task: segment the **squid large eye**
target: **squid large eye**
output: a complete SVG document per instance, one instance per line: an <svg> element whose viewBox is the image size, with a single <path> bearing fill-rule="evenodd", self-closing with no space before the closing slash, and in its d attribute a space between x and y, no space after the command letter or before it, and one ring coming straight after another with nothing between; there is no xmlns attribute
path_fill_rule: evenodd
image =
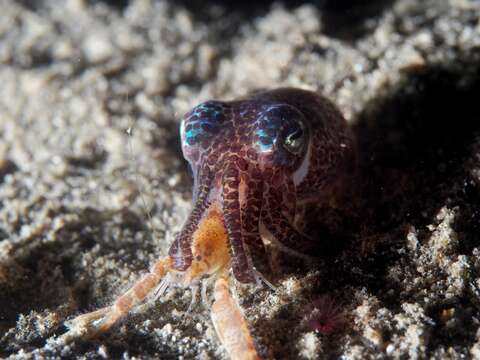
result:
<svg viewBox="0 0 480 360"><path fill-rule="evenodd" d="M305 141L305 132L301 123L297 122L286 129L283 145L288 151L294 154L298 154L303 148Z"/></svg>
<svg viewBox="0 0 480 360"><path fill-rule="evenodd" d="M302 113L292 106L285 104L278 104L270 107L259 116L256 134L256 140L259 147L262 152L268 152L272 151L276 148L282 148L295 155L299 155L304 148L306 135L306 131L302 121L304 118Z"/></svg>
<svg viewBox="0 0 480 360"><path fill-rule="evenodd" d="M195 146L199 144L205 147L208 145L209 139L213 137L220 129L226 118L224 111L226 107L223 103L214 101L207 101L195 107L192 111L187 114L182 122L181 131L182 140L186 146Z"/></svg>

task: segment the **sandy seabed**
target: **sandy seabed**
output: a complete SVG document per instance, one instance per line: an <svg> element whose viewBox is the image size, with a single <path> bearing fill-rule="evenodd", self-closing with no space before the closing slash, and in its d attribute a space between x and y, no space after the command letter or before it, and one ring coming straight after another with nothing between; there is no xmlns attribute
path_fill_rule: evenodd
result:
<svg viewBox="0 0 480 360"><path fill-rule="evenodd" d="M195 104L206 99L232 99L258 89L293 86L322 92L338 104L357 136L362 169L369 179L358 195L360 208L341 251L316 265L280 259L286 265L273 290L238 287L239 296L262 356L269 359L480 358L480 2L471 0L371 1L368 6L359 6L360 1L324 1L322 7L300 2L281 3L262 1L242 6L212 1L22 1L0 1L0 356L13 359L52 358L225 359L207 312L200 302L188 315L191 291L177 289L155 303L148 302L107 334L93 341L63 341L64 321L108 303L135 281L156 259L164 255L190 210L191 184L180 149L178 126L182 114ZM345 315L345 327L331 335L313 330L305 318L313 301L329 298L338 303ZM147 221L140 193L147 203L153 218Z"/></svg>

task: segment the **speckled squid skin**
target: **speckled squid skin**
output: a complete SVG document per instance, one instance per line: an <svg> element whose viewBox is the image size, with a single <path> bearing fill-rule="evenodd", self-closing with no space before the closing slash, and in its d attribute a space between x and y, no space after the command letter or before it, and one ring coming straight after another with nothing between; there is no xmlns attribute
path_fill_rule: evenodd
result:
<svg viewBox="0 0 480 360"><path fill-rule="evenodd" d="M258 274L269 271L269 258L262 237L268 236L293 253L312 255L324 239L311 238L303 234L296 224L304 204L311 202L327 204L338 190L352 167L354 155L354 143L349 129L340 111L327 99L313 92L291 88L282 88L271 91L260 92L236 101L207 101L197 106L184 116L181 126L181 138L184 157L190 163L194 178L194 205L189 218L169 251L175 270L184 271L191 265L193 258L191 249L192 235L212 203L219 205L223 222L227 231L233 274L237 280L244 283L253 282Z"/></svg>

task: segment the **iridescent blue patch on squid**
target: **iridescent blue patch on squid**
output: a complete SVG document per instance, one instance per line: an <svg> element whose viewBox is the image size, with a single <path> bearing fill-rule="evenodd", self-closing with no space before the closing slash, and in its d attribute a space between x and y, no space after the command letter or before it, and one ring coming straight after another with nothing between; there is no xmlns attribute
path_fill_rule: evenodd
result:
<svg viewBox="0 0 480 360"><path fill-rule="evenodd" d="M209 101L204 103L203 103L194 108L192 112L192 116L196 116L200 121L207 122L211 124L221 124L225 119L224 111L226 106L219 102Z"/></svg>
<svg viewBox="0 0 480 360"><path fill-rule="evenodd" d="M272 150L274 142L275 142L275 137L269 136L269 135L265 129L257 129L255 133L256 137L256 142L260 149L260 150L264 152Z"/></svg>
<svg viewBox="0 0 480 360"><path fill-rule="evenodd" d="M275 143L282 125L282 119L276 107L270 107L259 117L257 125L257 129L255 132L255 137L256 143L261 151L265 152L273 150L273 147Z"/></svg>
<svg viewBox="0 0 480 360"><path fill-rule="evenodd" d="M188 125L185 132L185 142L189 145L191 146L197 143L200 139L203 132L203 130L198 128L192 128L194 127L189 128L190 125Z"/></svg>
<svg viewBox="0 0 480 360"><path fill-rule="evenodd" d="M225 119L225 113L224 115L225 106L221 102L209 101L199 105L192 110L185 118L184 137L186 144L192 146L202 141L210 138L219 131Z"/></svg>

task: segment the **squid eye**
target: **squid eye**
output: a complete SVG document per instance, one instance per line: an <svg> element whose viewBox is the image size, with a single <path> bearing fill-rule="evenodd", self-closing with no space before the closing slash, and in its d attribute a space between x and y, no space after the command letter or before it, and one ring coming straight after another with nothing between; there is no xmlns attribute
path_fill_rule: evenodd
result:
<svg viewBox="0 0 480 360"><path fill-rule="evenodd" d="M189 146L195 146L199 144L207 147L209 139L219 132L226 118L225 113L226 105L220 102L212 101L208 101L197 106L190 112L185 115L181 128L181 133L183 144Z"/></svg>
<svg viewBox="0 0 480 360"><path fill-rule="evenodd" d="M256 131L256 140L262 152L268 152L272 151L276 148L282 147L289 152L295 155L300 154L304 147L306 136L306 130L303 123L303 114L294 107L286 104L275 104L266 109L260 116L258 120L258 127ZM286 153L284 151L280 153Z"/></svg>
<svg viewBox="0 0 480 360"><path fill-rule="evenodd" d="M292 153L297 154L302 150L305 140L305 133L303 127L300 123L296 123L288 128L285 134L284 141L284 146L288 151Z"/></svg>

